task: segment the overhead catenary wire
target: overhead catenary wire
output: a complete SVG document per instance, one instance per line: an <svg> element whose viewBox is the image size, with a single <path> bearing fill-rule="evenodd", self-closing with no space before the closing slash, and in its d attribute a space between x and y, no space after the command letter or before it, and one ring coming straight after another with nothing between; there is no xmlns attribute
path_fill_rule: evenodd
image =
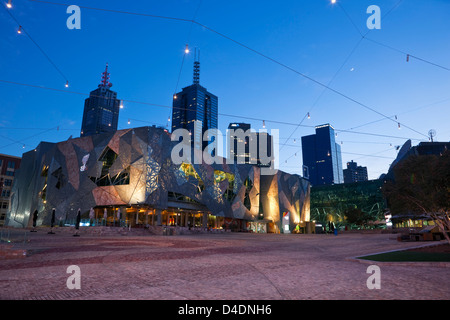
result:
<svg viewBox="0 0 450 320"><path fill-rule="evenodd" d="M450 68L444 66L436 63L424 58L419 57L403 50L401 50L390 45L368 38L367 35L371 30L370 29L364 34L359 30L354 21L348 13L340 2L337 2L339 6L345 14L350 22L354 27L362 38L378 45L384 47L401 54L407 57L407 59L413 58L423 62L429 64L447 71L450 71ZM400 0L394 5L394 7L385 14L381 19L383 20L396 8L404 1Z"/></svg>
<svg viewBox="0 0 450 320"><path fill-rule="evenodd" d="M59 92L62 92L66 94L72 94L97 97L107 99L106 97L93 95L90 93L86 93L70 90L66 90L39 85L36 85L25 83L0 79L0 82L4 83L41 89ZM285 121L269 120L253 117L238 115L234 114L218 113L221 116L251 120L261 122L263 121L269 123L279 124L298 127L299 125L298 123L288 122ZM403 139L420 140L407 137L395 136L391 135L357 131L350 130L336 129L335 127L335 132L349 133L353 134L362 135L374 136L378 137L398 139ZM156 107L167 108L173 108L173 106L166 105L147 102L128 99L120 99L127 103L133 103ZM316 128L312 125L301 125L302 127L311 128ZM142 122L146 122L147 121L139 120Z"/></svg>
<svg viewBox="0 0 450 320"><path fill-rule="evenodd" d="M344 60L327 85L330 86L331 84L340 72L350 59L365 37L371 30L369 30L363 35L353 20L341 4L339 1L338 4L353 26L361 36L355 45ZM316 99L307 113L302 119L299 124L299 127L303 123L306 118L310 119L310 114L318 102L324 94L328 88L324 88ZM398 7L403 0L399 0L394 7L389 10L383 17L384 20L396 7ZM290 137L295 133L298 128L297 126L291 134ZM281 149L285 146L282 144ZM385 118L383 116L383 121Z"/></svg>
<svg viewBox="0 0 450 320"><path fill-rule="evenodd" d="M110 12L142 16L157 18L174 20L193 23L222 37L254 53L297 74L322 87L348 100L389 120L392 120L387 116L372 107L353 98L348 95L337 90L283 63L257 50L252 48L247 45L228 36L195 20L166 16L156 15L144 13L126 11L83 6L79 6L80 8ZM61 3L57 3L48 1L36 0L30 0L28 1L38 2L56 5L62 5L66 6L69 4ZM423 136L427 137L428 136L402 123L401 124L402 126ZM398 121L393 120L396 124Z"/></svg>
<svg viewBox="0 0 450 320"><path fill-rule="evenodd" d="M243 119L245 119L263 121L263 119L253 118L242 116L232 115L226 114L222 114L220 115L234 117L239 117ZM149 16L167 19L171 19L174 17L165 17L161 16L149 15L145 14L145 16ZM195 24L199 24L198 23L192 20L184 19L174 19L176 20L185 21L190 21L191 23L191 27L195 22ZM286 124L291 125L295 125L290 123L279 121L273 121L272 123ZM128 102L132 102L150 105L157 105L155 104L151 104L143 102L131 101ZM323 92L326 92L327 88L325 86ZM304 126L310 128L314 126ZM39 2L47 2L45 1L36 1ZM172 107L166 106L164 106L170 108ZM384 116L383 119L387 119ZM115 11L113 10L107 10L110 11ZM367 134L365 133L360 133L362 134ZM400 138L403 139L407 139L405 138ZM355 133L358 134L360 134L359 133ZM34 0L29 0L32 1ZM60 90L63 91L65 90Z"/></svg>
<svg viewBox="0 0 450 320"><path fill-rule="evenodd" d="M11 18L16 22L19 27L20 33L24 33L33 43L39 50L55 69L62 77L65 81L66 87L68 86L69 81L67 77L56 64L43 49L34 39L31 35L23 26L13 14L4 6L3 7Z"/></svg>
<svg viewBox="0 0 450 320"><path fill-rule="evenodd" d="M331 79L328 83L329 87L331 84L352 56L363 40L364 38L371 30L368 30L364 36L353 20L341 4L338 1L338 4L349 20L353 26L361 36L361 37L349 53ZM306 118L310 119L310 114L312 110L316 105L326 91L326 88L324 88L316 99L307 113L302 119L299 125L300 126ZM383 17L384 20L396 7L398 7L403 0L399 0L393 8L386 13ZM290 137L295 133L298 128L297 126L291 134ZM283 145L281 149L285 146Z"/></svg>
<svg viewBox="0 0 450 320"><path fill-rule="evenodd" d="M372 41L366 36L371 32L371 28L363 34L351 17L340 2L337 2L342 11L361 37L353 49L347 57L344 62L335 74L329 84L330 84L350 58L353 54L353 53L362 41L362 40L366 39ZM398 120L396 115L394 120L394 116L387 117L383 114L383 118L358 126L345 130L347 131L352 130L366 125L388 119L394 121ZM401 4L404 0L399 0L389 11L382 16L383 20ZM326 90L323 90L320 96L316 100L313 106L314 106ZM391 49L395 50L404 54L406 53L387 46ZM298 129L296 127L290 137L292 137L293 133ZM300 123L301 124L305 120L305 116ZM401 128L400 122L398 122L398 127ZM311 111L310 109L307 114L308 114L308 118ZM420 59L418 60L428 61L424 59ZM378 43L382 46L384 44ZM293 155L288 158L289 160ZM421 135L425 135L422 132ZM345 131L340 131L343 132Z"/></svg>
<svg viewBox="0 0 450 320"><path fill-rule="evenodd" d="M414 112L421 109L436 105L449 101L450 101L450 98L446 98L446 99L441 100L427 104L421 106L404 112L398 113L396 115L392 115L391 118L394 118L401 115L409 113ZM359 125L358 125L348 129L346 130L351 130L369 125L375 123L385 120L386 119L382 118L380 119L375 120Z"/></svg>

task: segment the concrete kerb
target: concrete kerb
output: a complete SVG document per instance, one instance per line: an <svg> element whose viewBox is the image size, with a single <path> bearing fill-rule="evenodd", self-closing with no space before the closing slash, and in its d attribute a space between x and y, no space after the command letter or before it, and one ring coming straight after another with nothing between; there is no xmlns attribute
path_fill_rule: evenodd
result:
<svg viewBox="0 0 450 320"><path fill-rule="evenodd" d="M442 240L438 243L426 244L418 246L406 248L392 250L374 253L371 253L362 255L358 255L358 257L353 257L345 258L346 261L350 261L357 262L364 264L376 265L383 266L406 266L427 267L439 267L450 268L450 262L406 262L408 261L402 262L384 262L373 260L363 259L357 258L363 256L369 256L381 254L401 251L405 251L417 249L437 246L442 245L445 240Z"/></svg>

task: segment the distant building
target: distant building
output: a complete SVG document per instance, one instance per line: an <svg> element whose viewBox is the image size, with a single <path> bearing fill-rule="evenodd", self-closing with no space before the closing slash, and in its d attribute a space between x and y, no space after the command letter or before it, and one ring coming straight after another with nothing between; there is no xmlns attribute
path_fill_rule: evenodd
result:
<svg viewBox="0 0 450 320"><path fill-rule="evenodd" d="M250 140L253 138L249 135L241 135L243 136L238 135L232 136L230 135L229 139L230 139L228 148L229 154L226 156L233 159L235 163L243 163L247 164L250 163ZM251 125L246 123L230 123L227 129L236 131L240 129L245 133L251 129ZM239 151L239 146L241 144L242 152Z"/></svg>
<svg viewBox="0 0 450 320"><path fill-rule="evenodd" d="M344 183L351 183L356 182L367 181L368 179L368 174L367 167L358 166L357 163L352 161L347 163L347 169L343 170L344 179Z"/></svg>
<svg viewBox="0 0 450 320"><path fill-rule="evenodd" d="M419 156L424 155L439 155L450 148L450 142L421 142L416 146L412 146L411 140L407 140L400 149L396 158L390 166L389 170L384 179L394 179L393 173L393 169L396 165L410 156L415 155Z"/></svg>
<svg viewBox="0 0 450 320"><path fill-rule="evenodd" d="M303 176L309 179L312 186L322 185L339 184L344 182L343 176L341 152L340 145L336 144L334 128L329 123L315 127L315 134L302 137L303 171Z"/></svg>
<svg viewBox="0 0 450 320"><path fill-rule="evenodd" d="M102 74L102 80L97 89L91 92L89 97L85 101L82 123L81 132L80 136L82 137L97 134L117 131L120 106L120 100L117 99L117 93L111 90L110 89L112 85L109 81L108 63L105 70Z"/></svg>
<svg viewBox="0 0 450 320"><path fill-rule="evenodd" d="M230 123L228 127L230 131L229 140L230 138L228 149L229 153L227 157L232 158L235 163L250 164L255 164L261 167L270 167L274 158L273 149L273 139L271 135L265 132L257 132L251 130L251 125L246 123ZM251 146L252 142L254 150L251 150ZM239 128L242 132L238 132Z"/></svg>
<svg viewBox="0 0 450 320"><path fill-rule="evenodd" d="M176 93L173 97L172 120L172 133L177 129L185 129L189 131L194 141L203 141L203 135L207 129L218 129L218 97L210 92L204 87L199 84L200 70L200 65L199 61L194 61L194 69L193 84L187 87L183 88L181 92ZM207 141L201 144L203 150L208 143ZM203 128L200 130L195 130L195 126Z"/></svg>
<svg viewBox="0 0 450 320"><path fill-rule="evenodd" d="M11 191L16 171L20 167L21 159L22 158L13 156L0 154L0 226L3 226L7 212L10 210L11 196Z"/></svg>

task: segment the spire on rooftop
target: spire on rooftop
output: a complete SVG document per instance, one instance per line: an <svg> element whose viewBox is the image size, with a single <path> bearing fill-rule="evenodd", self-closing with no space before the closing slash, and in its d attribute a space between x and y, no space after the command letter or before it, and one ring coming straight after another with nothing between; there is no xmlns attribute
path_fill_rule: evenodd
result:
<svg viewBox="0 0 450 320"><path fill-rule="evenodd" d="M200 64L199 60L200 56L200 52L198 49L198 57L197 54L197 49L195 49L194 68L193 79L193 83L195 84L199 84L200 74Z"/></svg>
<svg viewBox="0 0 450 320"><path fill-rule="evenodd" d="M99 85L99 87L104 87L108 88L112 87L112 83L109 82L110 77L110 73L108 73L108 63L106 63L106 67L104 72L102 73L101 82Z"/></svg>

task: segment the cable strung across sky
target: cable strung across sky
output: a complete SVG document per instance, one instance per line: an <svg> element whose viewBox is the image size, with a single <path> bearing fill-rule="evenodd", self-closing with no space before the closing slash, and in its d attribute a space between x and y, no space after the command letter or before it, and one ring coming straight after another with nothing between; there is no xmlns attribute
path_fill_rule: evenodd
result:
<svg viewBox="0 0 450 320"><path fill-rule="evenodd" d="M381 116L395 123L399 126L402 126L420 135L428 138L427 135L404 124L397 121L369 106L368 105L357 100L344 93L337 90L305 74L251 47L224 34L201 23L195 20L166 16L156 15L144 13L126 11L109 9L84 6L78 6L84 9L101 11L124 14L141 16L187 22L193 23L222 37L254 53L293 72L326 89L356 104ZM64 3L57 3L48 1L36 0L30 0L28 1L57 5L67 6L70 4Z"/></svg>
<svg viewBox="0 0 450 320"><path fill-rule="evenodd" d="M44 56L64 79L66 87L68 87L69 82L67 77L43 49L31 36L23 26L16 18L7 8L11 8L13 6L8 6L8 4L4 5L3 7L8 14L17 24L19 28L17 33L22 33L22 32L27 35L27 36L39 50Z"/></svg>
<svg viewBox="0 0 450 320"><path fill-rule="evenodd" d="M11 140L0 143L0 147L14 139L18 144L33 131L15 129L10 132L2 129L24 127L35 119L42 130L58 125L76 135L80 101L85 98L63 96L59 93L87 96L89 79L93 78L98 65L108 60L116 69L114 76L125 105L121 111L120 127L128 128L150 122L168 129L173 121L172 95L187 79L184 69L193 57L195 48L201 48L203 57L202 66L206 72L203 84L212 87L221 99L219 125L225 127L228 121L246 122L256 129L279 130L284 138L277 142L283 149L280 164L300 145L301 139L318 125L329 123L337 128L336 143L345 144L346 154L370 154L377 151L377 146L352 144L351 140L371 140L380 145L402 145L400 140L428 141L427 131L434 127L443 139L447 134L444 123L446 102L435 108L406 116L414 108L446 97L442 90L446 85L444 68L437 69L418 60L408 64L402 57L407 51L416 52L426 60L447 61L443 53L449 46L428 35L441 33L439 23L444 16L446 5L430 8L420 3L395 0L380 5L383 19L390 13L388 25L383 22L383 31L373 31L368 42L366 23L366 6L357 1L335 2L338 6L330 5L328 0L318 3L288 1L280 8L268 0L256 3L218 4L197 0L179 3L175 0L159 3L81 2L78 11L83 17L83 29L70 32L69 19L74 19L65 0L20 2L12 0L12 11L53 61L70 75L72 90L59 89L58 78L30 41L15 33L15 23L4 13L1 28L8 31L2 62L8 63L0 89L7 111L0 123L0 131ZM419 14L414 14L415 24L405 28L406 14L414 9L435 18L431 21L416 20ZM65 132L54 131L38 138L45 141L66 140ZM378 42L407 50L396 50L374 43L371 38ZM13 154L24 151L13 146L9 152ZM387 161L379 160L374 166L386 166ZM105 30L105 34L99 38L97 30ZM30 147L37 138L26 141ZM51 90L56 94L47 94L44 90ZM25 87L40 89L31 91Z"/></svg>
<svg viewBox="0 0 450 320"><path fill-rule="evenodd" d="M0 79L0 82L10 84L31 87L41 89L73 94L89 96L89 93L85 93L68 90L60 89L37 85L22 83ZM219 113L219 115L227 117L238 118L248 120L252 120L266 122L270 123L287 125L292 126L299 126L298 123L289 122L273 120L265 120L265 119L232 114ZM361 132L350 130L345 130L335 129L336 132L341 132L357 134L376 136L381 137L402 139L420 140L418 139L412 139L407 137L403 137L373 133ZM121 99L123 102L140 104L158 107L169 108L174 108L171 106L165 105L146 102L127 99ZM311 128L315 128L315 125L300 125L303 127ZM140 120L138 121L145 122L147 121ZM187 108L186 110L192 110ZM291 137L287 138L290 139Z"/></svg>

